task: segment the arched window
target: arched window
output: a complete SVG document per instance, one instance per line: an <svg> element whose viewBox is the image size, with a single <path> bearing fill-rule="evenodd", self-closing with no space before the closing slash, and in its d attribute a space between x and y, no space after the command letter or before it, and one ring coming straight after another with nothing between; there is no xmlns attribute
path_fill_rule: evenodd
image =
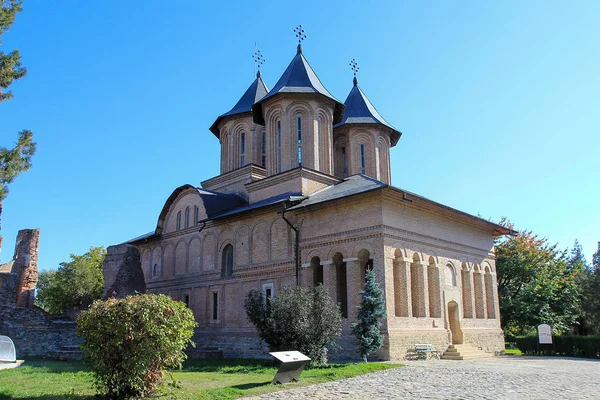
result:
<svg viewBox="0 0 600 400"><path fill-rule="evenodd" d="M261 163L262 167L266 167L266 132L262 132L262 136L261 149L262 150L261 154Z"/></svg>
<svg viewBox="0 0 600 400"><path fill-rule="evenodd" d="M298 143L298 166L302 166L302 120L301 116L297 116L297 123Z"/></svg>
<svg viewBox="0 0 600 400"><path fill-rule="evenodd" d="M241 133L240 144L240 165L242 168L245 164L245 149L246 145L245 140L246 139L245 134L244 132Z"/></svg>
<svg viewBox="0 0 600 400"><path fill-rule="evenodd" d="M185 210L185 228L189 228L190 224L190 209L188 205Z"/></svg>
<svg viewBox="0 0 600 400"><path fill-rule="evenodd" d="M194 206L194 225L198 225L199 221L199 210L198 206Z"/></svg>
<svg viewBox="0 0 600 400"><path fill-rule="evenodd" d="M154 264L153 269L153 276L155 277L159 276L159 266L156 262L156 264Z"/></svg>
<svg viewBox="0 0 600 400"><path fill-rule="evenodd" d="M378 145L375 150L376 150L375 159L376 157L376 179L380 181L382 180L382 176L381 157L381 147L382 146Z"/></svg>
<svg viewBox="0 0 600 400"><path fill-rule="evenodd" d="M223 249L222 256L222 276L224 277L228 277L232 275L233 271L233 247L230 243Z"/></svg>
<svg viewBox="0 0 600 400"><path fill-rule="evenodd" d="M282 158L281 149L282 145L281 130L281 122L279 119L277 122L277 173L280 173L282 170Z"/></svg>
<svg viewBox="0 0 600 400"><path fill-rule="evenodd" d="M323 120L319 119L317 125L317 155L315 158L315 169L319 171L320 165L321 153L321 149L322 143L321 145L322 135L322 121Z"/></svg>
<svg viewBox="0 0 600 400"><path fill-rule="evenodd" d="M363 174L364 175L366 170L365 165L365 146L366 145L362 144L360 146L361 168L361 174Z"/></svg>
<svg viewBox="0 0 600 400"><path fill-rule="evenodd" d="M177 230L181 230L181 221L182 223L181 216L181 212L180 210L177 214L176 229Z"/></svg>

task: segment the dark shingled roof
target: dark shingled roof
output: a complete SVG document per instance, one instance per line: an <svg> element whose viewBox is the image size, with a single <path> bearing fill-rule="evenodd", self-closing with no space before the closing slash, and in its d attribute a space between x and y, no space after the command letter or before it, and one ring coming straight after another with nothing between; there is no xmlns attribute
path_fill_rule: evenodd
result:
<svg viewBox="0 0 600 400"><path fill-rule="evenodd" d="M340 102L325 88L312 68L302 53L301 45L298 45L298 52L271 91L259 101L257 101L253 108L254 121L259 124L264 125L265 123L262 108L262 102L267 99L282 93L314 93L322 95L334 101L335 102L334 111L334 124L341 120L344 110L344 105Z"/></svg>
<svg viewBox="0 0 600 400"><path fill-rule="evenodd" d="M230 116L250 112L252 111L252 106L259 100L264 97L268 93L268 89L262 79L259 70L256 78L233 108L226 113L219 116L211 126L209 129L216 137L220 137L219 125L224 118Z"/></svg>
<svg viewBox="0 0 600 400"><path fill-rule="evenodd" d="M355 76L353 83L353 87L348 96L345 102L345 111L341 122L335 125L334 128L348 124L379 124L391 129L391 143L393 147L396 144L402 134L402 133L389 124L378 112L363 92L358 85L358 82Z"/></svg>
<svg viewBox="0 0 600 400"><path fill-rule="evenodd" d="M295 206L288 209L291 210L302 208L316 204L338 199L382 188L389 186L382 182L360 174L357 175L353 175L336 184L324 188L308 196L308 198Z"/></svg>

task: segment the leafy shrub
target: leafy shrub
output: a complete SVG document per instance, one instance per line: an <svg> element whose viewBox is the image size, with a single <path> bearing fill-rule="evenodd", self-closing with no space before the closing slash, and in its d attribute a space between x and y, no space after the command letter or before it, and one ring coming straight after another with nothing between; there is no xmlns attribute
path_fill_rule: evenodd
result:
<svg viewBox="0 0 600 400"><path fill-rule="evenodd" d="M339 306L328 296L324 287L320 285L311 291L306 291L299 287L286 287L273 299L266 299L263 294L255 290L250 291L246 297L244 306L249 320L255 325L261 340L268 344L271 351L282 351L297 350L311 358L311 364L316 365L325 364L327 360L327 350L326 345L333 344L335 339L341 335L341 314Z"/></svg>
<svg viewBox="0 0 600 400"><path fill-rule="evenodd" d="M385 315L385 303L383 297L383 292L376 280L375 274L373 270L368 270L366 274L366 283L364 289L358 293L363 297L358 307L357 322L353 324L353 328L352 333L355 337L358 343L359 350L364 362L367 362L367 356L382 347L384 338L380 330L381 324L381 320Z"/></svg>
<svg viewBox="0 0 600 400"><path fill-rule="evenodd" d="M83 338L82 351L91 362L96 389L110 399L120 399L145 397L159 387L167 368L180 367L186 356L183 351L190 343L196 324L192 312L181 302L175 301L164 295L142 294L119 299L111 299L96 302L86 311L80 314L77 319L77 332Z"/></svg>
<svg viewBox="0 0 600 400"><path fill-rule="evenodd" d="M571 335L557 336L553 336L553 344L548 344L538 345L538 337L537 336L527 336L515 337L510 340L515 341L520 351L525 354L542 355L550 355L567 356L589 358L600 358L600 336L577 336Z"/></svg>

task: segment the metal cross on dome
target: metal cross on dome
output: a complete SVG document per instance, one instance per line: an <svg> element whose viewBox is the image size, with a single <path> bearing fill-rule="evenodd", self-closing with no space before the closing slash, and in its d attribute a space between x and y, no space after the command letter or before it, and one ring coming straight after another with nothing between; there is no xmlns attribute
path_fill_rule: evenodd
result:
<svg viewBox="0 0 600 400"><path fill-rule="evenodd" d="M302 25L297 25L299 26L295 28L294 31L296 35L294 35L298 38L299 44L307 37L305 33L304 29L302 29Z"/></svg>
<svg viewBox="0 0 600 400"><path fill-rule="evenodd" d="M353 58L349 64L350 65L352 70L354 72L354 76L355 78L359 69L360 69L355 59Z"/></svg>
<svg viewBox="0 0 600 400"><path fill-rule="evenodd" d="M255 64L257 67L259 71L262 64L266 61L263 54L262 54L260 49L258 50L256 50L252 57L254 60Z"/></svg>

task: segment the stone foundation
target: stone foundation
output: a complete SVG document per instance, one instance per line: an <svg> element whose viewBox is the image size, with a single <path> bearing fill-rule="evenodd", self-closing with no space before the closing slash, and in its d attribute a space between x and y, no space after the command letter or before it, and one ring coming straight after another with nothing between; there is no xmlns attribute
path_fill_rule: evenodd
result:
<svg viewBox="0 0 600 400"><path fill-rule="evenodd" d="M484 351L500 355L504 354L505 348L505 341L503 331L499 329L477 329L467 330L463 329L463 342L466 344L470 344L483 349Z"/></svg>

